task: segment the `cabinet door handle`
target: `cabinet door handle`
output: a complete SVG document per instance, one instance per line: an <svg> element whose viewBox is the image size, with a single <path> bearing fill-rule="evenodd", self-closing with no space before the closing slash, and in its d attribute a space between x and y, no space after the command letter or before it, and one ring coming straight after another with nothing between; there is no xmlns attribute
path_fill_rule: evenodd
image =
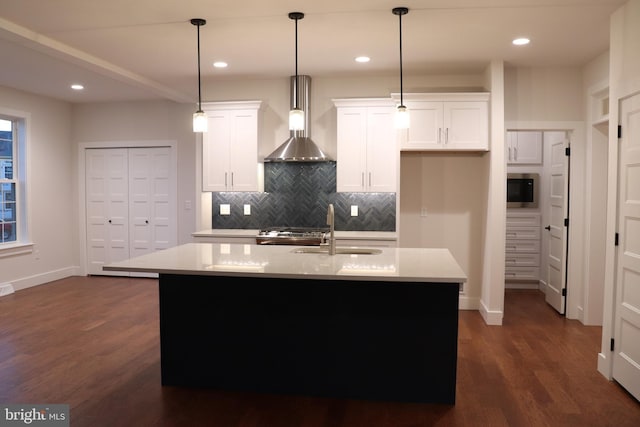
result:
<svg viewBox="0 0 640 427"><path fill-rule="evenodd" d="M549 225L543 228L547 230L550 231L551 227L550 225Z"/></svg>
<svg viewBox="0 0 640 427"><path fill-rule="evenodd" d="M371 187L372 182L372 178L371 173L370 171L368 175L369 175L368 179L369 177L369 181L368 186Z"/></svg>
<svg viewBox="0 0 640 427"><path fill-rule="evenodd" d="M441 138L442 128L439 128L438 131L437 139L437 143L440 144L441 142Z"/></svg>
<svg viewBox="0 0 640 427"><path fill-rule="evenodd" d="M226 188L228 185L228 181L227 177L228 173L226 171L224 174L224 184Z"/></svg>
<svg viewBox="0 0 640 427"><path fill-rule="evenodd" d="M510 146L508 149L508 160L512 160L512 149Z"/></svg>
<svg viewBox="0 0 640 427"><path fill-rule="evenodd" d="M448 144L448 136L449 128L446 128L445 131L445 144Z"/></svg>
<svg viewBox="0 0 640 427"><path fill-rule="evenodd" d="M234 185L234 174L235 173L231 172L231 185L232 189Z"/></svg>
<svg viewBox="0 0 640 427"><path fill-rule="evenodd" d="M365 174L363 171L361 174L361 185L363 189L365 186Z"/></svg>
<svg viewBox="0 0 640 427"><path fill-rule="evenodd" d="M517 151L517 147L515 147L513 148L514 152L514 160L518 161L517 160L517 156L518 158Z"/></svg>

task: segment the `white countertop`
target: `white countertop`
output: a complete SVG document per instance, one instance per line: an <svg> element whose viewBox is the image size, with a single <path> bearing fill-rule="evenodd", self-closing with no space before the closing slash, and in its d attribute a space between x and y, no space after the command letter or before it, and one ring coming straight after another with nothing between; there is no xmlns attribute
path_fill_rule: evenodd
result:
<svg viewBox="0 0 640 427"><path fill-rule="evenodd" d="M151 272L165 274L258 277L302 278L313 279L422 282L441 282L464 283L467 279L466 275L448 250L439 248L378 248L382 253L369 255L327 254L292 253L299 246L277 245L263 245L224 243L190 243L119 262L115 262L103 267L105 271Z"/></svg>
<svg viewBox="0 0 640 427"><path fill-rule="evenodd" d="M373 231L342 231L336 230L335 233L336 238L341 239L364 240L384 240L397 241L397 232ZM192 233L192 237L253 237L257 236L260 230L256 229L205 229Z"/></svg>

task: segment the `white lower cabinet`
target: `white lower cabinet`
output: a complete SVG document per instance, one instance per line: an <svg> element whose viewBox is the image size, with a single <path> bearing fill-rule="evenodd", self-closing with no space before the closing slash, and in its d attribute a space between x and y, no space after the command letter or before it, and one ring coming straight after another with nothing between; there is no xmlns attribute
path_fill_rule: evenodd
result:
<svg viewBox="0 0 640 427"><path fill-rule="evenodd" d="M337 192L397 192L399 152L397 145L396 131L394 127L394 105L392 99L333 99L337 110Z"/></svg>
<svg viewBox="0 0 640 427"><path fill-rule="evenodd" d="M508 287L509 282L536 282L536 287L540 277L541 219L540 214L535 212L529 213L514 213L508 212L507 217L505 251L505 281Z"/></svg>
<svg viewBox="0 0 640 427"><path fill-rule="evenodd" d="M405 94L403 102L410 114L410 126L401 138L400 147L404 151L489 151L489 120L488 109L489 93L443 93Z"/></svg>
<svg viewBox="0 0 640 427"><path fill-rule="evenodd" d="M258 158L258 129L260 101L239 101L237 102L217 102L203 103L202 108L208 116L208 132L203 134L203 154L202 183L203 191L215 191L219 192L230 191L262 191L263 184L261 163Z"/></svg>

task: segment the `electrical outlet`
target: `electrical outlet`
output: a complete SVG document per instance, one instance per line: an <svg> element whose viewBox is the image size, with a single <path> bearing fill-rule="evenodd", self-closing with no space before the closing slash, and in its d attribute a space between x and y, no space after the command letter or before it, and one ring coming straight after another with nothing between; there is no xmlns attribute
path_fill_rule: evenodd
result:
<svg viewBox="0 0 640 427"><path fill-rule="evenodd" d="M230 215L230 204L220 204L220 215Z"/></svg>
<svg viewBox="0 0 640 427"><path fill-rule="evenodd" d="M351 216L354 217L358 216L358 205L351 205Z"/></svg>
<svg viewBox="0 0 640 427"><path fill-rule="evenodd" d="M244 215L251 215L251 205L249 204L244 204Z"/></svg>
<svg viewBox="0 0 640 427"><path fill-rule="evenodd" d="M427 215L427 209L424 207L421 208L420 216L422 217L426 217Z"/></svg>

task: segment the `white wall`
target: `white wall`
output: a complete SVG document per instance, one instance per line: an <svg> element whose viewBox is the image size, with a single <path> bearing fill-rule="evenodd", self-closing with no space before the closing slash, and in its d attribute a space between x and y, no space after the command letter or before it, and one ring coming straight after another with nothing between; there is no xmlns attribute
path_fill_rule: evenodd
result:
<svg viewBox="0 0 640 427"><path fill-rule="evenodd" d="M33 250L28 250L24 253L10 255L10 250L0 250L0 283L12 283L16 290L75 274L78 270L77 223L77 211L73 203L73 189L75 185L73 173L72 150L70 131L72 116L70 104L6 88L0 86L0 113L20 112L28 115L28 128L27 165L28 183L27 192L29 235Z"/></svg>
<svg viewBox="0 0 640 427"><path fill-rule="evenodd" d="M541 67L521 68L507 67L505 71L505 121L509 122L532 121L574 121L583 120L583 100L581 68L555 68Z"/></svg>
<svg viewBox="0 0 640 427"><path fill-rule="evenodd" d="M469 278L465 286L464 298L475 300L473 308L477 309L481 293L482 268L483 262L482 251L484 244L484 227L486 215L488 186L488 167L484 157L488 153L432 153L406 152L401 155L400 200L401 224L399 238L401 247L445 247L449 249Z"/></svg>
<svg viewBox="0 0 640 427"><path fill-rule="evenodd" d="M608 110L609 88L609 52L607 51L586 65L583 71L583 90L585 94L586 144L585 175L585 219L583 231L585 237L584 254L584 288L578 308L578 320L587 325L602 325L605 273L606 221L608 157L608 123L600 123Z"/></svg>

